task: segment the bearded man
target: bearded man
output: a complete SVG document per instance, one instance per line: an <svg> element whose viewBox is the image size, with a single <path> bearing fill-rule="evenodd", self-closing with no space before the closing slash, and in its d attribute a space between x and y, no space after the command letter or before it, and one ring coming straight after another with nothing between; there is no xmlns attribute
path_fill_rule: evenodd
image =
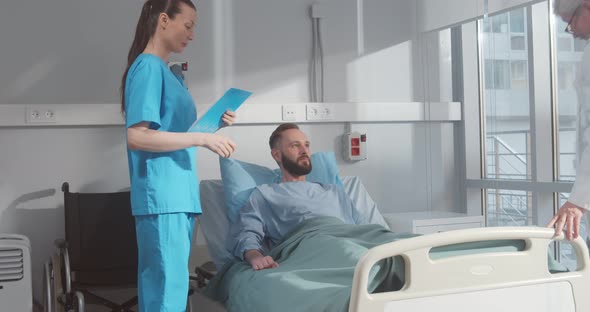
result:
<svg viewBox="0 0 590 312"><path fill-rule="evenodd" d="M310 173L312 168L310 156L310 143L307 137L296 124L286 123L277 127L270 136L269 143L272 156L279 166L282 174L280 183L266 184L258 186L252 193L246 205L240 209L238 220L231 227L232 251L235 256L249 263L254 270L259 270L279 267L273 258L265 255L263 244L268 243L270 249L283 239L292 230L303 221L317 217L326 216L336 217L348 224L380 224L386 227L385 222L379 214L370 216L361 215L342 186L338 185L307 182L306 175Z"/></svg>

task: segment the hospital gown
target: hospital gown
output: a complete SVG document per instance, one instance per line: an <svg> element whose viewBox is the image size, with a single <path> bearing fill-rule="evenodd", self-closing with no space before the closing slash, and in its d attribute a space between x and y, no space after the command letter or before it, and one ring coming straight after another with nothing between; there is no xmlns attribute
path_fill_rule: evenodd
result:
<svg viewBox="0 0 590 312"><path fill-rule="evenodd" d="M231 225L232 252L235 256L243 260L244 252L248 250L264 250L263 245L268 242L270 249L284 238L287 234L303 221L320 216L331 216L336 217L349 224L380 224L387 228L380 214L376 213L368 213L356 208L350 198L341 186L304 182L285 182L277 184L267 184L259 186L253 191L247 203L241 210L237 222Z"/></svg>

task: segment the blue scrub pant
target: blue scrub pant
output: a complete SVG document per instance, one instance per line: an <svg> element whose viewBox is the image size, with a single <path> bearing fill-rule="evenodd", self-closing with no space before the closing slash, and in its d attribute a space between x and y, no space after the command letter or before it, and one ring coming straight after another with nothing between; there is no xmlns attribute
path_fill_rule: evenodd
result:
<svg viewBox="0 0 590 312"><path fill-rule="evenodd" d="M178 312L185 311L186 307L189 283L189 270L188 266L195 215L190 213L170 213L153 215L135 216L138 251L138 303L140 312Z"/></svg>

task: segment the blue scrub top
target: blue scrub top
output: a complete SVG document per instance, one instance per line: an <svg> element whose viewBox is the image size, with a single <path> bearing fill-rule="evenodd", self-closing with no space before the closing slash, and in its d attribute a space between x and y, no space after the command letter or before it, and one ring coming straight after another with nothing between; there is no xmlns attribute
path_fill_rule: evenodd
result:
<svg viewBox="0 0 590 312"><path fill-rule="evenodd" d="M201 213L200 201L198 189L198 179L196 171L196 147L190 147L185 149L169 152L152 152L127 149L131 187L131 203L133 215L145 215L182 212L189 213ZM131 66L127 74L125 92L125 106L126 128L141 122L150 122L150 129L170 132L186 132L196 119L196 110L194 102L181 78L175 75L161 58L151 54L140 54Z"/></svg>

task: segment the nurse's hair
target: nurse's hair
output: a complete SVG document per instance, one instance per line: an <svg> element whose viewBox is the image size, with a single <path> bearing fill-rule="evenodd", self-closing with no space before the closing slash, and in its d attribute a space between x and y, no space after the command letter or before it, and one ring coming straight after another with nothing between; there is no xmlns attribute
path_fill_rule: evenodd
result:
<svg viewBox="0 0 590 312"><path fill-rule="evenodd" d="M553 9L555 14L558 15L572 15L577 8L582 4L584 0L555 0L554 2Z"/></svg>
<svg viewBox="0 0 590 312"><path fill-rule="evenodd" d="M145 49L149 41L154 35L156 31L160 14L165 13L170 19L174 19L176 15L181 12L180 4L183 3L195 10L197 9L191 0L147 0L143 5L142 9L136 28L134 39L128 53L127 61L127 65L122 78L120 90L121 98L121 110L124 114L125 108L125 92L126 80L129 69L135 60Z"/></svg>
<svg viewBox="0 0 590 312"><path fill-rule="evenodd" d="M269 141L269 145L271 149L271 150L278 147L281 137L283 132L292 129L299 129L299 128L296 124L292 123L283 123L276 128L271 135Z"/></svg>

